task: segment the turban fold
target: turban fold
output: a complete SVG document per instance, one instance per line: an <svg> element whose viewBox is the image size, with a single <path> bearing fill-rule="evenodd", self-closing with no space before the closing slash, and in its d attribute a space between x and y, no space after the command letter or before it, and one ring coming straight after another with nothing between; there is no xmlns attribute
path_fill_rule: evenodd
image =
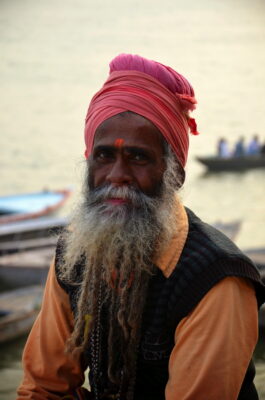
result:
<svg viewBox="0 0 265 400"><path fill-rule="evenodd" d="M95 131L100 124L107 119L115 115L125 111L130 111L138 114L144 117L153 123L160 131L175 153L180 164L184 168L186 163L189 144L188 130L197 135L197 127L194 119L190 118L189 114L195 107L196 101L193 90L186 79L170 68L138 56L124 55L120 55L112 61L110 74L102 89L97 92L92 99L88 109L85 124L85 137L86 149L85 156L89 157L93 146ZM163 72L170 75L171 79L178 79L177 85L180 86L179 81L182 85L184 90L178 89L180 92L174 92L162 82L157 73L155 78L148 73L137 70L113 70L113 63L117 58L126 57L137 57L144 61L154 63L163 68Z"/></svg>

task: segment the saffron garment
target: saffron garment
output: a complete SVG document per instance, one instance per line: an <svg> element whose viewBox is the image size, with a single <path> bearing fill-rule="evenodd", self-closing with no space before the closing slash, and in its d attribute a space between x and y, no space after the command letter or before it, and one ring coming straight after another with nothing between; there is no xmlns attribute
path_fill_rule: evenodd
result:
<svg viewBox="0 0 265 400"><path fill-rule="evenodd" d="M247 279L233 277L229 277L222 280L208 292L189 315L181 320L175 331L175 344L169 360L169 377L165 390L165 400L204 400L207 393L207 400L227 399L232 400L237 398L247 368L257 341L258 329L257 300L251 283ZM55 275L54 264L52 264L47 281L42 309L29 337L24 353L23 360L25 372L23 381L18 391L18 400L27 399L39 400L43 399L58 400L67 394L71 394L84 383L84 373L79 362L73 362L64 352L65 342L70 335L73 325L73 319L68 296L58 283ZM170 276L182 252L188 234L188 222L186 213L183 207L178 202L177 211L179 224L176 234L160 259L155 262L166 278Z"/></svg>

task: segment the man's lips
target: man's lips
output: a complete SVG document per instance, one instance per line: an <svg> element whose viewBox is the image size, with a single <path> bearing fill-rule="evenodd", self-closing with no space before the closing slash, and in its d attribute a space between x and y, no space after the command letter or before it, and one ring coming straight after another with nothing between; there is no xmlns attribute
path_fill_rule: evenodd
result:
<svg viewBox="0 0 265 400"><path fill-rule="evenodd" d="M112 205L120 205L128 203L128 200L123 198L109 198L104 201Z"/></svg>

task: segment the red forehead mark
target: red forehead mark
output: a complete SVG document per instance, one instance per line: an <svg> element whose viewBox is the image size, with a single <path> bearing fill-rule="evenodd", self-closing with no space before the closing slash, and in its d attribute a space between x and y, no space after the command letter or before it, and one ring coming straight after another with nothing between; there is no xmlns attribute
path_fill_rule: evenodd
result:
<svg viewBox="0 0 265 400"><path fill-rule="evenodd" d="M122 147L124 143L124 139L118 138L117 138L114 143L114 146L118 148L121 148Z"/></svg>

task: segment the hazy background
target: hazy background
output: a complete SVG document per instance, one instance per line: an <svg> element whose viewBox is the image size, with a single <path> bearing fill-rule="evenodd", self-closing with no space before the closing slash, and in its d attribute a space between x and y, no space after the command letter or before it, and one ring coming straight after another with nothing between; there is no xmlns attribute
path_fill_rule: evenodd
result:
<svg viewBox="0 0 265 400"><path fill-rule="evenodd" d="M265 221L264 204L264 170L252 171L242 174L204 175L204 169L194 159L196 155L206 155L215 153L217 139L221 136L226 137L231 145L243 134L248 141L255 132L265 141L265 100L265 0L259 0L163 0L0 0L0 195L39 190L44 187L57 188L72 186L78 191L83 161L83 131L85 114L91 97L102 85L108 74L108 62L120 52L136 53L171 66L188 78L194 87L199 106L194 114L201 136L190 138L190 150L186 184L182 192L184 203L209 222L241 219L243 223L237 242L243 248L264 246L264 227ZM73 195L73 201L61 212L68 213L77 196Z"/></svg>
<svg viewBox="0 0 265 400"><path fill-rule="evenodd" d="M227 221L240 218L244 221L238 241L244 247L264 245L263 227L265 222L264 207L264 171L252 171L243 175L229 174L202 177L203 169L194 159L194 155L214 153L218 137L225 136L232 145L241 134L248 139L255 132L265 139L264 129L265 123L264 103L265 83L265 0L189 0L185 2L178 0L110 0L0 0L0 167L1 173L0 194L9 194L39 189L43 187L60 188L71 185L78 186L84 148L83 139L84 116L92 94L100 88L108 73L108 62L121 51L135 53L154 59L171 66L186 76L195 88L198 104L195 114L201 136L190 138L190 152L186 185L182 194L185 203L210 222L214 222L217 218Z"/></svg>

